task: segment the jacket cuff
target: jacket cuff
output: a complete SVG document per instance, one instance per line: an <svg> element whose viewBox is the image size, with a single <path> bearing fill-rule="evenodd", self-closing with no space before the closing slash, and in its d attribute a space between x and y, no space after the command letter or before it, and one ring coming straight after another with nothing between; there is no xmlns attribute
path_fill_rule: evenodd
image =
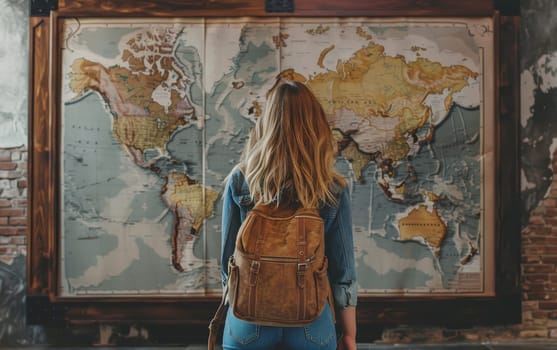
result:
<svg viewBox="0 0 557 350"><path fill-rule="evenodd" d="M338 309L343 309L350 306L357 306L357 288L356 284L353 280L350 284L332 284L332 288L333 296L335 303L335 307Z"/></svg>

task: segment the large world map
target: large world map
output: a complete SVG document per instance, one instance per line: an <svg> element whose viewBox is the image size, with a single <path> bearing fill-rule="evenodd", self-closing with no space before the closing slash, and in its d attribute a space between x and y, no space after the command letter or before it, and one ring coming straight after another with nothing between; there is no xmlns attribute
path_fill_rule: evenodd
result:
<svg viewBox="0 0 557 350"><path fill-rule="evenodd" d="M350 187L358 285L362 295L492 294L493 290L493 28L491 19L469 19L387 20L323 18L216 19L195 18L156 20L93 19L63 20L61 40L61 233L60 294L67 296L205 295L220 292L219 252L220 248L221 195L224 178L238 161L249 131L265 106L265 94L279 75L305 83L321 101L338 144L337 169L347 178Z"/></svg>

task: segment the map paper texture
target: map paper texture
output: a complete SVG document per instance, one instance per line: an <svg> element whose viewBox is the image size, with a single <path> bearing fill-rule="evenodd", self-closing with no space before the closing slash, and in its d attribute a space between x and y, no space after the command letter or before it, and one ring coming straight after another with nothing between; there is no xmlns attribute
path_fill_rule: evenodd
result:
<svg viewBox="0 0 557 350"><path fill-rule="evenodd" d="M389 19L349 18L171 19L63 19L60 38L61 82L61 244L59 294L66 297L171 295L184 296L220 294L221 198L225 177L237 162L252 126L265 107L265 95L279 74L307 85L321 102L338 145L337 169L346 177L350 191L359 294L375 296L488 295L494 295L494 108L493 19Z"/></svg>

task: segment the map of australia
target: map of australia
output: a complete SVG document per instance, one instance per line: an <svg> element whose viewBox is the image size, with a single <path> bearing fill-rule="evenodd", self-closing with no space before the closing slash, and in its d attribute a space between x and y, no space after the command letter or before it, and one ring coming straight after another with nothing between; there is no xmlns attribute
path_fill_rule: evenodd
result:
<svg viewBox="0 0 557 350"><path fill-rule="evenodd" d="M350 184L358 281L361 293L489 293L490 238L486 236L490 175L484 154L491 146L487 138L492 110L486 90L493 85L485 66L491 58L492 39L489 20L402 22L372 21L368 19L249 19L179 20L170 22L111 20L65 21L62 50L62 229L62 293L71 296L89 295L208 294L220 292L219 272L221 197L225 177L238 160L248 134L265 105L264 95L278 76L302 82L314 92L323 106L339 148L337 167Z"/></svg>

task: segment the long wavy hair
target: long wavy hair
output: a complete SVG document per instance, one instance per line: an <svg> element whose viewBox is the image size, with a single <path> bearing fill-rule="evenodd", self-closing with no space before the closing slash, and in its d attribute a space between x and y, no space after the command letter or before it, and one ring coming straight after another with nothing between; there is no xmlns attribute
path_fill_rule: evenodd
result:
<svg viewBox="0 0 557 350"><path fill-rule="evenodd" d="M255 203L277 204L297 202L304 207L316 207L324 203L336 204L334 189L337 185L346 186L346 181L334 168L337 147L323 109L316 97L304 84L278 77L277 83L268 91L264 112L251 131L249 139L243 151L238 167L242 170L250 191L251 196Z"/></svg>

